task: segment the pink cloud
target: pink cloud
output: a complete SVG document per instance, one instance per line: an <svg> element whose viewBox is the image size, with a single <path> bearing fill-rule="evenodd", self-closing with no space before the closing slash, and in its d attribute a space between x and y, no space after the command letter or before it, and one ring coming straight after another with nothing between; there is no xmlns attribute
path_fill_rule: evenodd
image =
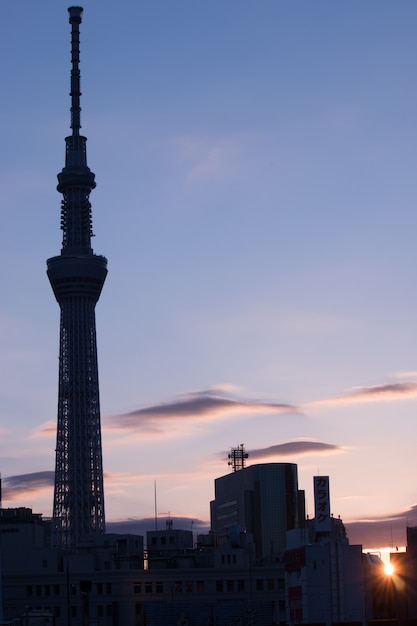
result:
<svg viewBox="0 0 417 626"><path fill-rule="evenodd" d="M407 399L412 398L417 396L417 383L413 382L402 382L404 383L385 384L352 389L349 393L331 398L326 399L313 402L308 404L308 406L333 405L338 405L358 403L369 402L376 402Z"/></svg>
<svg viewBox="0 0 417 626"><path fill-rule="evenodd" d="M134 430L139 429L154 433L160 433L164 431L166 421L172 419L193 421L223 417L233 414L270 414L299 413L298 408L292 405L279 403L269 403L245 401L228 397L224 394L210 390L189 394L174 402L161 404L135 410L126 414L105 418L106 428L121 430Z"/></svg>
<svg viewBox="0 0 417 626"><path fill-rule="evenodd" d="M250 460L260 460L272 457L281 457L296 456L312 454L324 454L342 452L342 446L317 441L307 440L298 440L289 442L281 444L277 444L264 448L255 449L249 451Z"/></svg>
<svg viewBox="0 0 417 626"><path fill-rule="evenodd" d="M40 438L45 437L56 436L57 425L56 421L49 421L40 425L35 432L31 434L31 438Z"/></svg>
<svg viewBox="0 0 417 626"><path fill-rule="evenodd" d="M21 500L25 498L32 498L34 494L40 493L51 489L54 483L54 471L42 471L32 473L2 478L2 491L3 499L11 501Z"/></svg>

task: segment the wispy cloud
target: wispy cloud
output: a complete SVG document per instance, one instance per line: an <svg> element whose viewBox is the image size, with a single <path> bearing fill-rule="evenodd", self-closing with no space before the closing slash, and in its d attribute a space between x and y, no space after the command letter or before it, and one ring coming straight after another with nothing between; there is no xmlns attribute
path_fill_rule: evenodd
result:
<svg viewBox="0 0 417 626"><path fill-rule="evenodd" d="M353 388L345 394L305 403L303 407L287 403L254 401L232 396L230 386L185 394L174 401L137 409L128 413L106 417L103 421L103 428L121 432L139 432L153 435L166 433L166 420L170 420L170 429L175 421L180 422L186 420L190 423L216 418L224 419L232 415L261 414L302 414L310 409L320 407L410 399L417 396L417 382L412 381ZM340 451L339 446L311 441L297 441L271 448L268 454L260 451L258 458L275 455L286 456L293 454L306 454L312 452L331 452ZM49 425L43 429L44 434L49 433Z"/></svg>
<svg viewBox="0 0 417 626"><path fill-rule="evenodd" d="M106 418L105 423L108 428L123 430L134 430L139 429L154 432L163 432L166 420L174 419L192 421L202 420L216 417L221 418L233 414L273 414L296 413L300 410L293 405L280 403L267 403L255 401L249 401L230 397L218 391L210 390L188 394L173 402L161 404L135 410L126 414Z"/></svg>
<svg viewBox="0 0 417 626"><path fill-rule="evenodd" d="M214 139L206 137L181 136L171 140L171 144L175 155L175 161L181 163L185 170L185 175L187 182L197 182L224 179L231 175L235 169L233 165L241 149L236 139L231 137Z"/></svg>
<svg viewBox="0 0 417 626"><path fill-rule="evenodd" d="M362 519L346 523L350 543L360 543L367 549L377 549L383 546L404 546L406 543L406 530L407 526L415 526L417 523L417 503L405 510L389 515Z"/></svg>
<svg viewBox="0 0 417 626"><path fill-rule="evenodd" d="M311 440L298 440L274 445L265 448L251 449L250 452L250 456L251 460L259 460L274 457L281 457L296 456L312 454L322 454L335 453L343 451L342 446Z"/></svg>
<svg viewBox="0 0 417 626"><path fill-rule="evenodd" d="M45 422L42 424L31 434L30 438L38 438L56 436L57 425L56 421L49 420L51 421Z"/></svg>
<svg viewBox="0 0 417 626"><path fill-rule="evenodd" d="M370 402L376 402L394 400L399 400L417 397L417 382L401 382L403 383L384 384L365 387L354 388L345 394L313 402L306 405L311 407L315 406L336 405Z"/></svg>
<svg viewBox="0 0 417 626"><path fill-rule="evenodd" d="M209 523L200 519L184 517L159 515L155 518L148 517L146 518L133 518L125 520L106 522L107 531L111 533L134 534L144 535L147 531L156 530L165 530L166 526L166 521L169 519L173 524L176 529L191 530L194 532L205 533L209 531L210 527Z"/></svg>
<svg viewBox="0 0 417 626"><path fill-rule="evenodd" d="M3 499L11 501L20 499L23 495L41 491L47 488L49 489L54 483L54 471L42 471L33 473L19 475L3 478L2 483Z"/></svg>

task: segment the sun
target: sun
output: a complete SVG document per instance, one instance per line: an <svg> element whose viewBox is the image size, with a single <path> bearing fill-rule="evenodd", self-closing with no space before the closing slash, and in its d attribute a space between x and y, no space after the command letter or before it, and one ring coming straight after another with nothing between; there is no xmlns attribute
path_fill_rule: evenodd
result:
<svg viewBox="0 0 417 626"><path fill-rule="evenodd" d="M384 571L387 576L392 576L394 573L394 568L392 564L391 563L387 563L384 568Z"/></svg>

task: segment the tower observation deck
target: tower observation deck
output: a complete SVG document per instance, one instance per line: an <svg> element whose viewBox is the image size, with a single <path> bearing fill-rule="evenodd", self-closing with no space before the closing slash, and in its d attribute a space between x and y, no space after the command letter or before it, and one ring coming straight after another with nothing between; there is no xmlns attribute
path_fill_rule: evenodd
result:
<svg viewBox="0 0 417 626"><path fill-rule="evenodd" d="M92 218L89 194L95 187L95 176L87 166L86 138L80 135L80 110L79 29L83 8L71 6L68 10L71 27L71 136L65 138L66 150L65 166L59 174L57 190L63 195L61 206L62 249L60 255L47 259L47 274L60 310L59 380L55 480L53 510L52 545L66 549L75 547L88 535L105 532L105 523L99 392L95 315L95 306L99 298L107 273L107 259L94 253L91 246Z"/></svg>

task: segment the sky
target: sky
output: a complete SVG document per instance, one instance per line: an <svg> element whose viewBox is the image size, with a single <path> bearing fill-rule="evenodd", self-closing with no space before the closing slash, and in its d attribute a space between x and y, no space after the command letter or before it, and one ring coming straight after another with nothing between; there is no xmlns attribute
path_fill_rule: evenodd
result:
<svg viewBox="0 0 417 626"><path fill-rule="evenodd" d="M372 549L405 545L405 526L417 524L417 498L415 476L417 385L417 185L416 1L354 0L339 3L332 0L155 0L85 0L81 36L82 131L88 138L88 165L96 175L97 188L91 193L95 252L108 258L109 275L96 308L107 528L121 528L137 520L176 518L199 527L207 526L215 479L231 471L226 459L231 448L243 443L249 455L247 463L288 462L298 464L299 488L305 490L308 515L314 516L313 475L330 475L331 512L345 521L350 541ZM0 336L0 469L3 480L3 506L27 506L50 517L52 509L59 342L59 310L46 276L46 259L60 253L60 200L56 177L64 165L65 141L69 128L70 25L64 0L15 0L2 5L1 123Z"/></svg>

